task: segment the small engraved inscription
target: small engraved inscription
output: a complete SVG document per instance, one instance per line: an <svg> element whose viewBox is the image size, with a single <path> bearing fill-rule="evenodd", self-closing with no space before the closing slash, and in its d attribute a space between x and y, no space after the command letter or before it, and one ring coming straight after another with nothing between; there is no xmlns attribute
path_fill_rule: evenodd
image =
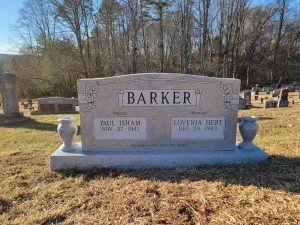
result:
<svg viewBox="0 0 300 225"><path fill-rule="evenodd" d="M111 117L98 117L94 119L94 135L96 140L147 140L146 133L146 117L117 117L119 118Z"/></svg>
<svg viewBox="0 0 300 225"><path fill-rule="evenodd" d="M214 139L216 140L220 140L224 139L225 121L225 117L218 117L196 118L188 118L172 118L171 123L171 139L174 140L178 139L183 140L210 140Z"/></svg>

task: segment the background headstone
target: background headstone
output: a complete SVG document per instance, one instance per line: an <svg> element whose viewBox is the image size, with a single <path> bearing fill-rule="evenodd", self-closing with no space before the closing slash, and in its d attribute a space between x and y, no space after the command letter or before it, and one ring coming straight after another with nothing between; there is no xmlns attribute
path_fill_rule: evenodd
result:
<svg viewBox="0 0 300 225"><path fill-rule="evenodd" d="M19 107L17 94L16 85L17 78L14 74L8 73L4 73L0 75L0 85L1 93L3 104L3 108L4 116L7 117L19 117L23 115L19 112Z"/></svg>
<svg viewBox="0 0 300 225"><path fill-rule="evenodd" d="M239 101L239 110L245 110L247 105L247 100L245 98L241 98L240 96Z"/></svg>
<svg viewBox="0 0 300 225"><path fill-rule="evenodd" d="M276 108L277 106L278 101L274 100L268 100L264 102L264 109L271 108Z"/></svg>
<svg viewBox="0 0 300 225"><path fill-rule="evenodd" d="M288 101L288 96L289 90L287 89L281 89L279 96L278 105L278 107L288 107L289 102Z"/></svg>
<svg viewBox="0 0 300 225"><path fill-rule="evenodd" d="M244 99L246 99L246 108L250 108L251 106L251 92L249 91L245 91L244 94Z"/></svg>
<svg viewBox="0 0 300 225"><path fill-rule="evenodd" d="M288 86L287 88L289 92L295 92L296 88L293 86Z"/></svg>
<svg viewBox="0 0 300 225"><path fill-rule="evenodd" d="M38 110L37 114L42 113L71 113L76 112L76 105L77 99L73 98L55 97L49 97L47 98L39 98L37 99L38 103Z"/></svg>
<svg viewBox="0 0 300 225"><path fill-rule="evenodd" d="M281 89L277 89L273 91L272 96L273 97L278 97L280 93Z"/></svg>

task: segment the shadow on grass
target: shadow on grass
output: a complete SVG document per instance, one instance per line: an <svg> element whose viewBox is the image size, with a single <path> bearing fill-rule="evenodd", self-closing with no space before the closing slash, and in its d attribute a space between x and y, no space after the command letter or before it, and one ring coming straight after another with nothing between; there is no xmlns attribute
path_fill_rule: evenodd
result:
<svg viewBox="0 0 300 225"><path fill-rule="evenodd" d="M259 106L255 105L256 106L251 106L251 108L263 108L263 106Z"/></svg>
<svg viewBox="0 0 300 225"><path fill-rule="evenodd" d="M137 171L131 171L112 169L97 169L95 168L83 171L75 169L71 170L61 170L62 176L71 177L83 176L84 180L88 182L100 178L115 178L127 176L128 177L134 177L140 180L149 180L162 181L174 183L179 183L187 180L192 182L204 180L211 182L222 182L226 184L249 186L254 186L264 188L269 188L275 190L281 190L287 192L300 193L300 157L291 158L280 156L270 156L268 160L262 163L254 165L242 165L220 166L211 166L185 169L181 168L173 169L153 169Z"/></svg>
<svg viewBox="0 0 300 225"><path fill-rule="evenodd" d="M269 117L258 117L258 120L273 120L275 118Z"/></svg>
<svg viewBox="0 0 300 225"><path fill-rule="evenodd" d="M62 215L57 215L53 217L46 218L45 221L42 222L41 225L47 225L54 224L58 224L62 222L66 219L66 216Z"/></svg>
<svg viewBox="0 0 300 225"><path fill-rule="evenodd" d="M45 122L40 122L34 119L30 118L27 119L23 121L13 120L12 120L8 123L4 124L0 124L0 127L11 128L24 128L37 130L46 131L53 131L57 132L57 128L58 124L47 123ZM78 131L77 135L80 135L80 126L78 126Z"/></svg>
<svg viewBox="0 0 300 225"><path fill-rule="evenodd" d="M9 211L10 207L11 207L11 203L1 198L0 199L0 215L8 211Z"/></svg>

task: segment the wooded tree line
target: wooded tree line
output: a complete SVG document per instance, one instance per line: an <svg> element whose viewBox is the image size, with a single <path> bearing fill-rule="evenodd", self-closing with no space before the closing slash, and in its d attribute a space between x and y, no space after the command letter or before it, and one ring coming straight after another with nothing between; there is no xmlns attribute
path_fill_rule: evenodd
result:
<svg viewBox="0 0 300 225"><path fill-rule="evenodd" d="M9 70L22 77L22 94L29 97L47 95L76 96L76 80L81 78L104 77L123 74L147 72L185 73L241 79L244 87L249 87L257 83L284 82L300 73L300 19L298 6L296 1L281 0L273 1L261 1L255 4L251 0L71 0L26 0L14 29L22 41L21 55L13 58L8 65Z"/></svg>

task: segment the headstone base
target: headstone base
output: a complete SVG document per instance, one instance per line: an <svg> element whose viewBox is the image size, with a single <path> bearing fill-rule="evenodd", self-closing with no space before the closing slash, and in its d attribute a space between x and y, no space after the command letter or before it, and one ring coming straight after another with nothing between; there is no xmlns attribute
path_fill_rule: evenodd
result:
<svg viewBox="0 0 300 225"><path fill-rule="evenodd" d="M262 150L257 145L255 149L247 150L240 149L237 144L235 150L231 151L226 150L214 151L185 151L174 150L138 151L96 151L90 152L84 151L80 148L72 152L65 152L61 151L61 147L56 150L50 157L50 167L52 171L75 168L82 169L87 169L95 167L100 168L109 168L128 169L130 170L135 169L164 168L187 167L194 167L208 165L219 165L242 164L251 164L258 163L268 158L267 154ZM82 143L76 143L79 145Z"/></svg>

